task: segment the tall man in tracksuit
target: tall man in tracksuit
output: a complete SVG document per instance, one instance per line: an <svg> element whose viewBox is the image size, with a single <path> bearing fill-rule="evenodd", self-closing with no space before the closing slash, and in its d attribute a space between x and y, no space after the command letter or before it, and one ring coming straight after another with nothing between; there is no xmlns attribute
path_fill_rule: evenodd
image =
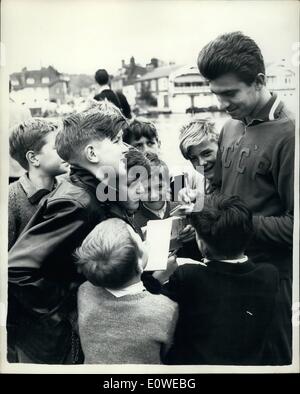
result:
<svg viewBox="0 0 300 394"><path fill-rule="evenodd" d="M254 41L240 32L235 32L222 35L209 43L200 51L198 58L199 71L210 83L210 89L217 97L221 106L232 118L225 123L219 138L219 149L216 167L216 180L219 181L220 192L228 196L237 195L247 203L253 214L255 234L247 252L254 262L269 262L277 266L281 276L281 288L279 297L281 306L278 312L281 325L270 329L269 339L274 343L276 358L271 360L272 364L283 365L292 363L292 325L291 321L292 305L292 258L293 234L295 121L292 115L278 97L267 90L264 61L260 49Z"/></svg>

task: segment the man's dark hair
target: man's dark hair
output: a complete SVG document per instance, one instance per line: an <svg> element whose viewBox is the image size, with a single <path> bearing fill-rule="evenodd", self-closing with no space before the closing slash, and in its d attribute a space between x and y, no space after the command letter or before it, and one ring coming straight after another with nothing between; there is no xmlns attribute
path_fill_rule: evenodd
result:
<svg viewBox="0 0 300 394"><path fill-rule="evenodd" d="M203 211L191 213L191 222L200 239L206 242L209 248L218 255L226 256L228 258L234 258L245 251L245 249L253 233L252 214L244 202L238 196L226 197L222 195L218 195L205 199Z"/></svg>
<svg viewBox="0 0 300 394"><path fill-rule="evenodd" d="M228 73L234 73L240 80L249 85L253 83L256 77L260 73L265 74L265 69L264 60L260 50L254 40L238 31L221 35L206 45L199 53L197 62L200 73L208 80L214 80L219 77Z"/></svg>
<svg viewBox="0 0 300 394"><path fill-rule="evenodd" d="M155 125L151 122L145 119L139 119L135 118L137 119L132 120L126 128L124 128L123 133L123 141L129 144L130 144L134 141L136 141L143 137L147 138L149 140L154 140L158 141L159 140L157 131Z"/></svg>
<svg viewBox="0 0 300 394"><path fill-rule="evenodd" d="M106 70L104 69L98 69L95 74L95 78L96 82L100 85L104 85L108 84L109 78L109 76Z"/></svg>

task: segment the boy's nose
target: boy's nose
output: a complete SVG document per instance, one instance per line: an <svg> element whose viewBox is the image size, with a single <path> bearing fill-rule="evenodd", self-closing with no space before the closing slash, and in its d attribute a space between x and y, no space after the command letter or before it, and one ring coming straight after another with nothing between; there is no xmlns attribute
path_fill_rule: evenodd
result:
<svg viewBox="0 0 300 394"><path fill-rule="evenodd" d="M145 194L146 190L146 189L143 184L144 183L140 182L137 189L137 193L140 195Z"/></svg>

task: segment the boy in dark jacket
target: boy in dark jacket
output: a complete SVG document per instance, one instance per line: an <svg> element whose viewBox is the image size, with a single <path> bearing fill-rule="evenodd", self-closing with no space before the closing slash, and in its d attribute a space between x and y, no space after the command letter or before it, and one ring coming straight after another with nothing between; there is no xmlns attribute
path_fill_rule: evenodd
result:
<svg viewBox="0 0 300 394"><path fill-rule="evenodd" d="M239 198L218 196L207 199L203 211L191 214L191 221L195 229L198 246L205 258L198 264L186 264L177 268L162 291L179 303L179 319L175 337L175 343L168 356L168 362L172 364L254 365L269 364L272 360L272 331L276 324L279 288L279 272L272 264L262 264L256 265L245 256L244 252L253 230L251 213ZM160 282L164 279L161 275Z"/></svg>
<svg viewBox="0 0 300 394"><path fill-rule="evenodd" d="M122 142L122 129L126 122L119 110L111 103L102 101L97 109L73 115L64 120L64 129L57 136L56 143L58 154L72 166L69 179L61 183L45 200L9 253L8 279L9 283L9 302L8 321L16 315L18 306L18 331L16 335L16 344L19 356L17 361L24 362L56 364L78 362L78 352L79 348L76 334L72 329L70 321L76 309L76 290L82 280L73 263L73 252L92 229L100 222L108 217L119 216L126 220L126 210L118 203L104 203L99 201L98 186L105 177L107 166L118 176L125 171L124 156L128 149ZM118 209L113 212L112 206Z"/></svg>

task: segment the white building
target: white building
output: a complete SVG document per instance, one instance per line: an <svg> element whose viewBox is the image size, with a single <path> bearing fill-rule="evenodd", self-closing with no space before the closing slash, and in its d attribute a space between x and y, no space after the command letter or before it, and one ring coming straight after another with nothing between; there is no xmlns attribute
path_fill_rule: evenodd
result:
<svg viewBox="0 0 300 394"><path fill-rule="evenodd" d="M192 107L203 108L218 107L218 102L215 96L211 93L208 82L200 75L197 67L187 65L172 72L169 78L169 98L170 108L172 112L186 112L186 110Z"/></svg>
<svg viewBox="0 0 300 394"><path fill-rule="evenodd" d="M297 100L296 97L296 76L295 72L286 65L284 60L280 63L271 63L266 66L267 86L270 91L276 93L288 107L292 110L296 111Z"/></svg>

